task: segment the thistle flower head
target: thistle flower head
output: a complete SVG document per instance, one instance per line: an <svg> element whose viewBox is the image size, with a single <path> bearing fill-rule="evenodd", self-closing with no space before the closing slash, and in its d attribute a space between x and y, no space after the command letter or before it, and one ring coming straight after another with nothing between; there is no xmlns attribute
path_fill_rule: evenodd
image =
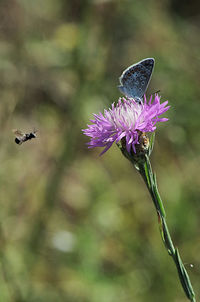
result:
<svg viewBox="0 0 200 302"><path fill-rule="evenodd" d="M161 118L160 115L167 111L171 107L167 105L169 101L165 101L161 105L159 96L155 94L154 99L151 95L149 102L148 103L145 95L144 98L144 103L137 103L134 99L124 98L120 98L116 104L113 103L110 109L104 110L104 114L100 113L98 114L94 114L94 119L89 121L93 124L86 125L89 127L83 130L83 132L86 135L90 137L90 141L88 144L88 148L101 147L105 147L101 154L105 153L112 145L114 142L118 143L121 139L125 138L126 142L126 148L129 153L132 147L132 151L136 152L136 145L139 144L139 134L142 132L153 132L156 130L156 126L157 122L164 122L168 120L167 118Z"/></svg>

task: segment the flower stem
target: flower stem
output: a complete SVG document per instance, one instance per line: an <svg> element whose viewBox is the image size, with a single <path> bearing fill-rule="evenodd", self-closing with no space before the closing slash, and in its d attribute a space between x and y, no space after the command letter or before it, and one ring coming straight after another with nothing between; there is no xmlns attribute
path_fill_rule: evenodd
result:
<svg viewBox="0 0 200 302"><path fill-rule="evenodd" d="M173 259L176 265L180 281L187 297L190 301L195 302L195 295L187 272L182 261L177 248L174 247L168 228L166 220L166 215L164 209L163 203L159 194L155 175L152 170L149 158L146 154L145 156L145 161L139 164L139 172L144 180L146 184L151 196L158 214L158 221L162 239L169 254Z"/></svg>
<svg viewBox="0 0 200 302"><path fill-rule="evenodd" d="M173 259L175 263L178 273L181 284L185 293L187 297L191 302L195 302L195 295L187 272L182 261L177 248L175 248L170 235L167 224L166 220L166 216L162 200L158 191L157 183L155 174L153 173L149 157L150 153L149 154L145 153L137 155L128 153L126 149L118 145L120 148L124 156L131 161L131 162L141 175L147 187L152 199L157 212L158 218L159 227L162 239L165 246L169 254Z"/></svg>

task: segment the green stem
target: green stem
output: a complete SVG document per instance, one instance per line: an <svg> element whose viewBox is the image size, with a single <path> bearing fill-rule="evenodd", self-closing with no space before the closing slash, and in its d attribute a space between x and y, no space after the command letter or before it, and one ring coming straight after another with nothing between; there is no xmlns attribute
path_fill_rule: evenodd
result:
<svg viewBox="0 0 200 302"><path fill-rule="evenodd" d="M144 155L143 160L138 162L131 160L134 164L141 175L147 187L152 198L154 204L157 211L160 230L162 239L169 254L173 259L176 265L180 281L185 293L187 297L190 301L195 302L195 294L192 287L188 274L181 259L177 248L174 247L168 228L166 220L166 216L162 200L158 191L156 179L155 174L153 173L148 155Z"/></svg>
<svg viewBox="0 0 200 302"><path fill-rule="evenodd" d="M145 149L143 145L141 139L139 146L137 144L136 153L131 152L129 153L126 148L126 141L122 139L120 143L117 144L121 151L124 156L133 164L136 169L141 175L147 187L152 199L157 212L158 218L159 227L162 239L165 246L169 254L173 259L175 263L178 273L181 284L185 293L187 297L191 302L195 302L195 294L192 287L188 274L181 259L177 248L174 247L167 224L166 220L166 216L162 200L159 193L155 174L153 173L149 157L153 149L154 140L155 134L151 138L149 146Z"/></svg>

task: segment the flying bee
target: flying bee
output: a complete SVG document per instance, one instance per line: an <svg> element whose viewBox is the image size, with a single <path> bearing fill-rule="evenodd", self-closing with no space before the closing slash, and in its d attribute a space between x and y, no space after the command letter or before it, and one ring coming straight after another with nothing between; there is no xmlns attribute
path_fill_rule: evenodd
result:
<svg viewBox="0 0 200 302"><path fill-rule="evenodd" d="M37 137L36 134L37 130L34 129L33 132L28 133L24 133L21 131L17 129L13 129L13 133L15 134L15 143L19 145L20 145L25 142L32 139Z"/></svg>

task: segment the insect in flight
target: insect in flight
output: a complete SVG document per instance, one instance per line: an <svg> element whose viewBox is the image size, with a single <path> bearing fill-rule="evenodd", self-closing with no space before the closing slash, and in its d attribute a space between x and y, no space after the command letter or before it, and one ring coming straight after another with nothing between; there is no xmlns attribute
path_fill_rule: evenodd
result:
<svg viewBox="0 0 200 302"><path fill-rule="evenodd" d="M37 137L36 134L37 130L34 129L33 132L28 133L24 133L21 131L17 129L13 129L13 133L15 134L15 143L19 145L20 145L25 142L32 139Z"/></svg>
<svg viewBox="0 0 200 302"><path fill-rule="evenodd" d="M121 93L130 98L134 98L135 102L141 103L144 95L146 91L151 78L154 66L155 61L154 58L146 58L139 62L130 66L125 70L123 72L119 79L121 85L118 86L119 89Z"/></svg>

